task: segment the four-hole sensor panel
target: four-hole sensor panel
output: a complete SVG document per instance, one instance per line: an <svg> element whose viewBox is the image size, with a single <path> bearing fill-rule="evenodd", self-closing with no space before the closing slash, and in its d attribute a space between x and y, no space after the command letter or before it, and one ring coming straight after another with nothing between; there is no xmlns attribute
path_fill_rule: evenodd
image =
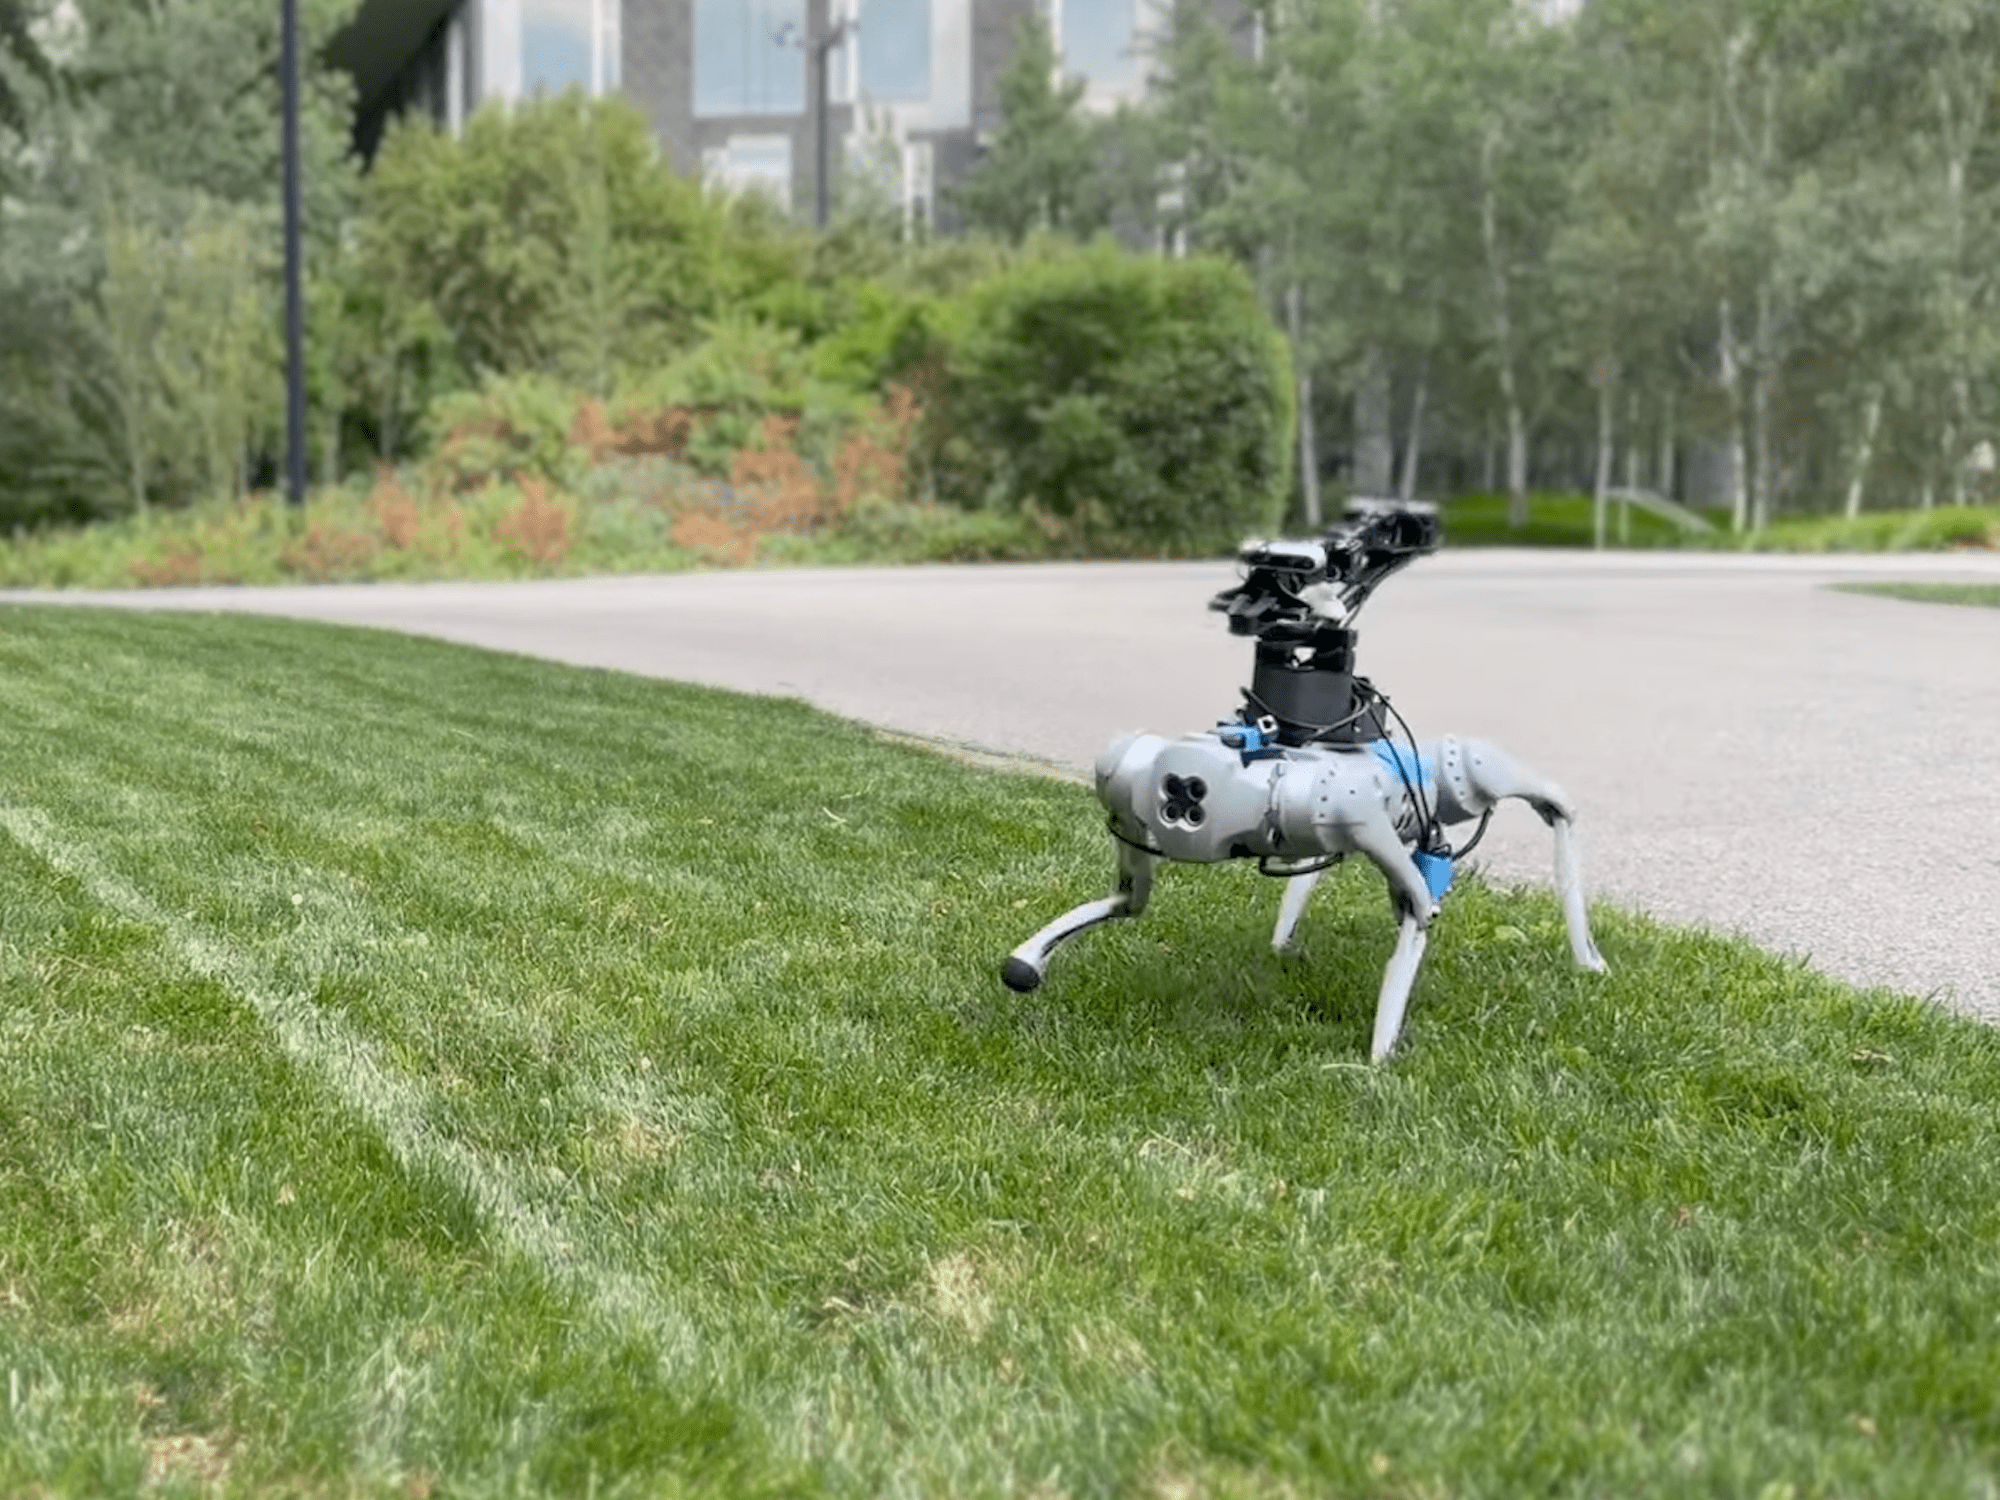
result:
<svg viewBox="0 0 2000 1500"><path fill-rule="evenodd" d="M1207 783L1199 776L1184 778L1170 774L1163 779L1161 792L1163 821L1196 829L1206 820L1206 813L1201 804L1208 791Z"/></svg>

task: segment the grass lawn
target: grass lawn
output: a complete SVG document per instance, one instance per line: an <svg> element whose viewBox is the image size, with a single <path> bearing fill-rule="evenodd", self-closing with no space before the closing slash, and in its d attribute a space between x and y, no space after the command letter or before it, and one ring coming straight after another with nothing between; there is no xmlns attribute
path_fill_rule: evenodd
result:
<svg viewBox="0 0 2000 1500"><path fill-rule="evenodd" d="M1923 552L1961 550L1988 551L2000 546L2000 505L1869 511L1851 519L1838 515L1781 518L1763 530L1739 536L1722 535L1714 540L1716 546L1743 550L1812 553L1845 552Z"/></svg>
<svg viewBox="0 0 2000 1500"><path fill-rule="evenodd" d="M1840 591L1921 602L1979 606L2000 608L2000 584L1899 582L1857 583L1834 585Z"/></svg>
<svg viewBox="0 0 2000 1500"><path fill-rule="evenodd" d="M1446 501L1441 513L1446 546L1512 546L1590 548L1595 540L1594 500L1590 494L1538 492L1533 495L1529 522L1518 530L1507 525L1509 498L1504 494L1470 494ZM1670 548L1689 545L1679 527L1633 506L1621 532L1619 506L1613 503L1608 516L1607 544L1613 547Z"/></svg>
<svg viewBox="0 0 2000 1500"><path fill-rule="evenodd" d="M0 1494L1475 1495L1992 1495L2000 1462L2000 1034L1905 998L1858 994L1752 949L1598 912L1609 977L1572 971L1552 900L1468 885L1442 917L1397 1060L1365 1066L1373 991L1392 933L1379 879L1329 880L1289 961L1264 948L1278 892L1249 869L1167 870L1147 918L1082 939L1031 997L1002 989L998 961L1029 929L1107 885L1110 855L1091 797L1075 785L960 766L796 706L303 623L0 608Z"/></svg>

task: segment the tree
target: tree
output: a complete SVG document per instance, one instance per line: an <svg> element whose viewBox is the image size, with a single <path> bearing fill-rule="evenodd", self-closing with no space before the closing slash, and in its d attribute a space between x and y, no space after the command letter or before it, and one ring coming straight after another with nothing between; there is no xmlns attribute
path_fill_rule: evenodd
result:
<svg viewBox="0 0 2000 1500"><path fill-rule="evenodd" d="M644 115L629 101L567 95L510 108L484 108L455 140L425 121L403 121L386 135L363 191L357 250L368 280L391 303L388 323L422 335L430 318L448 334L456 361L474 375L548 370L605 393L618 366L654 366L691 341L700 321L722 311L731 294L758 291L745 270L755 259L729 254L729 210L661 158Z"/></svg>
<svg viewBox="0 0 2000 1500"><path fill-rule="evenodd" d="M1057 51L1047 21L1033 13L1017 23L1012 54L998 81L1003 119L992 148L977 170L949 196L967 226L1019 243L1036 229L1085 238L1106 226L1109 215L1109 195L1099 175L1097 134L1080 110L1086 83L1080 78L1060 79Z"/></svg>
<svg viewBox="0 0 2000 1500"><path fill-rule="evenodd" d="M0 58L9 60L24 73L51 90L56 86L55 70L34 33L27 0L0 0ZM0 62L0 126L25 139L29 131L27 102L19 91L4 62Z"/></svg>
<svg viewBox="0 0 2000 1500"><path fill-rule="evenodd" d="M59 8L31 0L0 0L0 86L32 105L33 152L14 152L0 124L7 202L0 228L0 427L12 428L0 454L0 520L75 518L138 503L176 503L241 484L272 457L266 393L277 385L276 350L266 326L274 300L278 234L277 15L267 0L75 0ZM320 60L320 46L347 16L347 0L304 0L310 251L322 263L338 252L351 195L349 83ZM27 89L51 70L58 87Z"/></svg>

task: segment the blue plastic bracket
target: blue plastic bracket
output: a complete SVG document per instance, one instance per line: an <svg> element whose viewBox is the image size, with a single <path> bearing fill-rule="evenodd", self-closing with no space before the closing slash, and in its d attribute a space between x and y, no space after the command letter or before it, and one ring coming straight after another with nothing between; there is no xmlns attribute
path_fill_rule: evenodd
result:
<svg viewBox="0 0 2000 1500"><path fill-rule="evenodd" d="M1440 901L1452 885L1455 875L1455 861L1447 854L1415 851L1412 857L1424 879L1434 902Z"/></svg>

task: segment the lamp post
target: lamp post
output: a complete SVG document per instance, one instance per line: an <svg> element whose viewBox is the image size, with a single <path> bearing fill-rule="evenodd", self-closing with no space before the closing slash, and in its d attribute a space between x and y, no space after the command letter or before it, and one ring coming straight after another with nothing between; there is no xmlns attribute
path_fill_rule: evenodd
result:
<svg viewBox="0 0 2000 1500"><path fill-rule="evenodd" d="M859 29L858 21L844 17L826 29L809 35L801 35L789 21L779 28L776 38L781 45L796 45L806 50L812 65L815 119L815 225L822 230L827 226L830 207L830 151L828 61L831 51Z"/></svg>
<svg viewBox="0 0 2000 1500"><path fill-rule="evenodd" d="M306 485L304 340L303 327L302 205L300 143L300 68L297 0L281 0L281 86L285 308L287 440L285 462L285 492L290 506L304 506Z"/></svg>

